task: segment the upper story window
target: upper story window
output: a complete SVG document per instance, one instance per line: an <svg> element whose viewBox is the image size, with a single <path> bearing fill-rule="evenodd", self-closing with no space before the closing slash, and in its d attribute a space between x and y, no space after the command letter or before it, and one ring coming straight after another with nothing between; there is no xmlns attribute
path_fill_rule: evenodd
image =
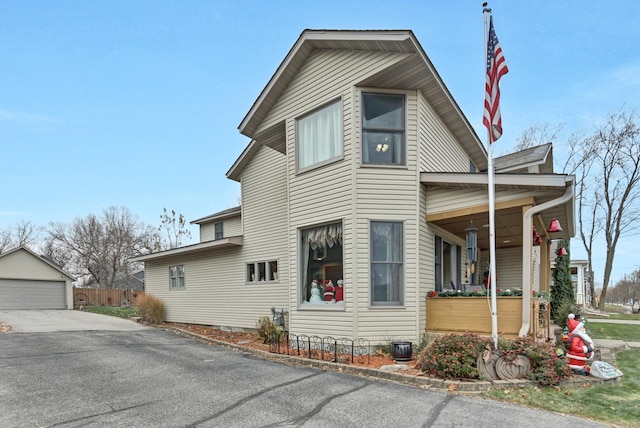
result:
<svg viewBox="0 0 640 428"><path fill-rule="evenodd" d="M385 165L406 165L405 132L405 95L399 94L363 93L362 97L363 103L362 133L363 149L362 159L364 164Z"/></svg>
<svg viewBox="0 0 640 428"><path fill-rule="evenodd" d="M177 265L175 266L170 266L169 270L170 274L170 289L174 290L177 289L185 289L185 272L184 265Z"/></svg>
<svg viewBox="0 0 640 428"><path fill-rule="evenodd" d="M327 163L339 158L343 155L342 102L339 100L296 120L297 122L297 137L296 142L297 170L302 171Z"/></svg>
<svg viewBox="0 0 640 428"><path fill-rule="evenodd" d="M214 239L216 240L223 239L224 235L223 230L223 222L217 222L219 223L215 223L215 234Z"/></svg>

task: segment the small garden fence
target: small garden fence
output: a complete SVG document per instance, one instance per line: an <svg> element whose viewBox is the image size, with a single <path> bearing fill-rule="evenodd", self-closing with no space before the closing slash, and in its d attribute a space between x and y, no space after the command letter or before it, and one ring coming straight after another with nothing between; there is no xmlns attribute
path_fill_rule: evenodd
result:
<svg viewBox="0 0 640 428"><path fill-rule="evenodd" d="M99 306L135 306L139 298L145 294L144 291L128 289L113 289L91 288L79 288L73 287L73 299L75 308L86 305Z"/></svg>
<svg viewBox="0 0 640 428"><path fill-rule="evenodd" d="M361 363L365 362L370 363L371 346L369 340L361 338L354 339L342 338L336 338L329 336L321 337L317 336L299 335L280 331L270 334L268 339L270 352L280 354L303 357L318 360L347 364L356 362Z"/></svg>

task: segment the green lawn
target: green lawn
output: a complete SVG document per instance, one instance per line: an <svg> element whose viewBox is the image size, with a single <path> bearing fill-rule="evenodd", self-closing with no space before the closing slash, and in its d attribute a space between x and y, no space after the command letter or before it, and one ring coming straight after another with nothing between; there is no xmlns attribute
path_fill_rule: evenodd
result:
<svg viewBox="0 0 640 428"><path fill-rule="evenodd" d="M496 390L483 394L485 397L499 400L592 419L622 427L637 427L640 420L640 367L637 362L640 361L640 347L616 353L617 367L624 373L620 383L585 387L553 388L530 386L508 391ZM587 321L590 337L595 338L607 338L631 341L640 341L640 326L636 325L598 323L591 318Z"/></svg>
<svg viewBox="0 0 640 428"><path fill-rule="evenodd" d="M594 339L617 339L627 341L640 342L640 325L619 324L599 323L596 321L587 321L587 327L589 335Z"/></svg>
<svg viewBox="0 0 640 428"><path fill-rule="evenodd" d="M122 307L100 306L85 306L84 311L89 312L107 315L114 316L127 319L133 317L138 317L138 311L136 307Z"/></svg>

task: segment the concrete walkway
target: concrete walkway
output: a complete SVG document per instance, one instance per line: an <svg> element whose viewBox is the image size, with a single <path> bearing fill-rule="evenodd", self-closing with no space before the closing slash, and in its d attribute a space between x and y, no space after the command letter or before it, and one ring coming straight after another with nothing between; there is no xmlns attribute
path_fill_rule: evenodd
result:
<svg viewBox="0 0 640 428"><path fill-rule="evenodd" d="M595 344L601 347L608 348L615 352L626 349L630 347L636 348L640 348L640 342L627 341L608 339L594 339ZM601 318L590 318L585 315L587 328L588 328L589 324L595 323L618 324L623 324L640 326L640 320L624 320Z"/></svg>

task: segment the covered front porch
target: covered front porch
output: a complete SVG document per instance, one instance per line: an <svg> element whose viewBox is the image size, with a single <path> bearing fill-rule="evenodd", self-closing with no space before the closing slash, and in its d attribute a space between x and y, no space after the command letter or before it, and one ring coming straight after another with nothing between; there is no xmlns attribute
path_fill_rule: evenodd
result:
<svg viewBox="0 0 640 428"><path fill-rule="evenodd" d="M545 341L548 336L548 299L538 300L538 295L549 296L551 279L551 261L556 258L555 249L557 240L569 240L574 234L574 176L552 173L550 145L537 147L540 162L523 165L526 156L516 157L512 156L496 159L495 190L495 219L497 314L499 336L512 337L529 335ZM489 228L488 179L487 173L421 173L421 180L426 192L426 222L436 235L435 282L426 303L426 330L430 333L471 332L491 336L492 330L490 301L485 297L459 297L485 293L490 257ZM471 245L468 236L474 232L476 236ZM438 297L444 294L453 295L458 297ZM450 247L457 247L457 258L454 250Z"/></svg>

